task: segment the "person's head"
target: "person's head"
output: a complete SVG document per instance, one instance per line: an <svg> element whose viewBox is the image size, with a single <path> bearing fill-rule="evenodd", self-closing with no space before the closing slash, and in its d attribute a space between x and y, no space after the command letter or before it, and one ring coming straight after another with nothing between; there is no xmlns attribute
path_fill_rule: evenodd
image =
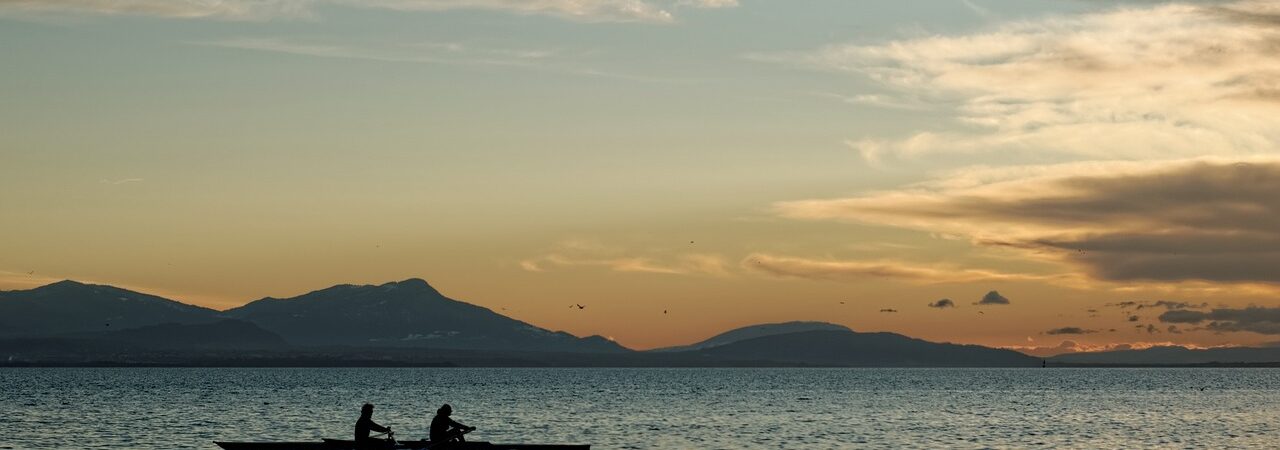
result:
<svg viewBox="0 0 1280 450"><path fill-rule="evenodd" d="M374 405L365 402L361 409L361 416L371 416L374 409Z"/></svg>
<svg viewBox="0 0 1280 450"><path fill-rule="evenodd" d="M438 415L445 416L449 416L451 413L452 409L450 405L449 404L445 404L439 408L437 412Z"/></svg>

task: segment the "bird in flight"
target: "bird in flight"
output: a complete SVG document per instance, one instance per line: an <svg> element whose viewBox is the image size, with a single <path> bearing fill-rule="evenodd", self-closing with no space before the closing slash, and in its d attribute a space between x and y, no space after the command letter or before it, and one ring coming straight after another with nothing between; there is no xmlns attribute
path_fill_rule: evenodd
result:
<svg viewBox="0 0 1280 450"><path fill-rule="evenodd" d="M580 310L585 309L585 305L579 304L573 304L575 305L571 305L570 308L574 308L575 307Z"/></svg>

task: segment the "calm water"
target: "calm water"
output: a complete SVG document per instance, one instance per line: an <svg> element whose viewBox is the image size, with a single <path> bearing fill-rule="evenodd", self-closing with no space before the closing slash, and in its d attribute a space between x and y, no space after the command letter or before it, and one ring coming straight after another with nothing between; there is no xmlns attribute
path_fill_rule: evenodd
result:
<svg viewBox="0 0 1280 450"><path fill-rule="evenodd" d="M376 420L397 430L398 438L423 438L429 417L442 402L453 403L457 420L480 428L475 439L498 442L589 443L595 448L1182 448L1280 448L1280 370L1272 369L0 369L0 448L41 448L86 447L93 448L214 448L213 440L302 440L349 436L361 402L377 403Z"/></svg>

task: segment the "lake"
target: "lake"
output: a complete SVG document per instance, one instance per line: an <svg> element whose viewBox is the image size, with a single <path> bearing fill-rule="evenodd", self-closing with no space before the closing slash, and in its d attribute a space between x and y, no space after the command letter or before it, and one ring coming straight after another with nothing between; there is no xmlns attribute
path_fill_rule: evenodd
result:
<svg viewBox="0 0 1280 450"><path fill-rule="evenodd" d="M398 438L423 438L433 412L443 403L453 404L455 420L478 427L471 440L538 443L589 443L594 449L701 448L1277 448L1280 439L1280 369L527 369L406 369L0 368L0 448L143 448L215 448L212 440L317 440L324 436L349 439L362 402L376 403L375 420L396 430Z"/></svg>

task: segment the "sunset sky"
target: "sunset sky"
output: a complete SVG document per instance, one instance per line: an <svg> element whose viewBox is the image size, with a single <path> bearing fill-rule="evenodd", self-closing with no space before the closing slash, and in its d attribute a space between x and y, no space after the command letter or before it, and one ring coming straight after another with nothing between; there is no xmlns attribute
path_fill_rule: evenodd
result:
<svg viewBox="0 0 1280 450"><path fill-rule="evenodd" d="M1102 349L1122 345L1251 345L1280 341L1280 2L1271 1L881 0L0 0L0 289L25 289L63 279L109 284L224 310L265 296L288 297L340 283L373 284L418 277L446 294L544 327L607 336L636 349L688 343L736 326L792 320L825 320L863 331L890 331L931 340L1026 348Z"/></svg>

